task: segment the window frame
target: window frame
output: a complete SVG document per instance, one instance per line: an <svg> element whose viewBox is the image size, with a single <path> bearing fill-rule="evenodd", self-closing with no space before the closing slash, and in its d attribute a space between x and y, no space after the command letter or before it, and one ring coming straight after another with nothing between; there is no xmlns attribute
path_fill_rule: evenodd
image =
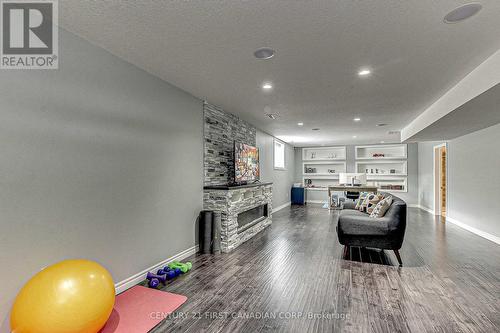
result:
<svg viewBox="0 0 500 333"><path fill-rule="evenodd" d="M273 144L273 169L275 170L279 170L283 171L286 170L287 165L286 164L286 144L282 141L275 138L274 137ZM276 158L277 156L276 152L277 150L277 146L281 146L283 151L283 155L282 153L283 159L283 166L277 166L276 162L277 162Z"/></svg>

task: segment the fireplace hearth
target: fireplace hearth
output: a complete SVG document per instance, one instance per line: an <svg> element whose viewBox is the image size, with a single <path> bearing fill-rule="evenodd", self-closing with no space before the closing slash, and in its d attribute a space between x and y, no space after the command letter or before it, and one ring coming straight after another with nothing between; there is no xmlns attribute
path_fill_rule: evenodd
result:
<svg viewBox="0 0 500 333"><path fill-rule="evenodd" d="M206 186L204 189L204 210L221 211L221 250L226 253L229 252L241 244L254 236L272 223L272 183L259 183L234 187L222 186Z"/></svg>

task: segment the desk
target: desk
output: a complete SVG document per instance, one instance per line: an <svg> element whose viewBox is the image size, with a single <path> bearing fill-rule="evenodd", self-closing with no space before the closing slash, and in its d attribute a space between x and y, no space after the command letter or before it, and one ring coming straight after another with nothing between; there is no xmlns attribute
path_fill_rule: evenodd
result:
<svg viewBox="0 0 500 333"><path fill-rule="evenodd" d="M333 208L332 207L332 202L331 200L332 196L332 192L343 192L347 191L352 192L372 192L377 193L379 189L375 186L369 186L363 185L359 186L343 185L337 185L335 186L328 186L329 205L329 209Z"/></svg>

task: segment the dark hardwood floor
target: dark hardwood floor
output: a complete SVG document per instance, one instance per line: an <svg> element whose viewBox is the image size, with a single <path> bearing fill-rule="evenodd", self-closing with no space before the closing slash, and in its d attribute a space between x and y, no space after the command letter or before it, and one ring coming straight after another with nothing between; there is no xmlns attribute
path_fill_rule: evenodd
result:
<svg viewBox="0 0 500 333"><path fill-rule="evenodd" d="M398 268L395 255L391 251L350 254L356 261L342 260L343 247L338 243L336 232L336 213L315 206L287 208L273 214L273 225L228 255L196 255L188 259L193 262L193 271L168 284L163 290L188 296L187 302L151 332L419 332L500 332L500 246L450 224L444 224L428 213L415 208L409 208L407 232L401 253L404 267ZM370 256L378 256L384 265L370 263Z"/></svg>

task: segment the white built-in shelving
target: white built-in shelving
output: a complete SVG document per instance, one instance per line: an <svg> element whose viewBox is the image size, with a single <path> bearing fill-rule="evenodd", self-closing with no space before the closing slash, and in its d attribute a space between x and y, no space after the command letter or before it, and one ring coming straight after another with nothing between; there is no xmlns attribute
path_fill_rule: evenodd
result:
<svg viewBox="0 0 500 333"><path fill-rule="evenodd" d="M346 146L338 146L336 147L319 147L303 148L302 152L303 154L303 161L321 161L342 160L346 160Z"/></svg>
<svg viewBox="0 0 500 333"><path fill-rule="evenodd" d="M355 149L355 156L356 160L375 160L398 159L407 159L407 144L395 144L393 145L378 145L356 146Z"/></svg>
<svg viewBox="0 0 500 333"><path fill-rule="evenodd" d="M407 160L384 160L382 161L368 161L356 162L356 172L361 173L366 173L368 178L372 176L377 176L375 177L383 176L381 177L390 176L407 176Z"/></svg>
<svg viewBox="0 0 500 333"><path fill-rule="evenodd" d="M338 176L342 172L346 172L346 163L341 161L330 162L326 161L314 161L310 162L303 162L303 172L304 176L316 176L320 175L327 176Z"/></svg>
<svg viewBox="0 0 500 333"><path fill-rule="evenodd" d="M408 173L407 166L407 144L390 144L386 145L373 145L355 146L355 169L349 172L367 173L367 185L376 186L382 191L389 192L407 192L407 177ZM302 149L302 172L303 182L308 191L327 191L328 185L339 185L339 173L347 172L346 159L346 146L336 146L334 147L310 147Z"/></svg>
<svg viewBox="0 0 500 333"><path fill-rule="evenodd" d="M377 179L371 178L367 178L367 185L374 186L378 187L380 191L389 192L407 192L407 177L403 176L404 177L382 178Z"/></svg>
<svg viewBox="0 0 500 333"><path fill-rule="evenodd" d="M367 185L378 186L380 190L390 192L407 192L407 148L407 144L394 144L392 145L378 145L356 146L355 151L356 162L355 164L356 172L367 174Z"/></svg>
<svg viewBox="0 0 500 333"><path fill-rule="evenodd" d="M331 185L338 185L339 181L339 173L346 172L346 146L337 146L335 147L319 147L303 148L302 153L303 167L302 172L303 178L303 182L307 189L311 191L327 191L327 187Z"/></svg>

